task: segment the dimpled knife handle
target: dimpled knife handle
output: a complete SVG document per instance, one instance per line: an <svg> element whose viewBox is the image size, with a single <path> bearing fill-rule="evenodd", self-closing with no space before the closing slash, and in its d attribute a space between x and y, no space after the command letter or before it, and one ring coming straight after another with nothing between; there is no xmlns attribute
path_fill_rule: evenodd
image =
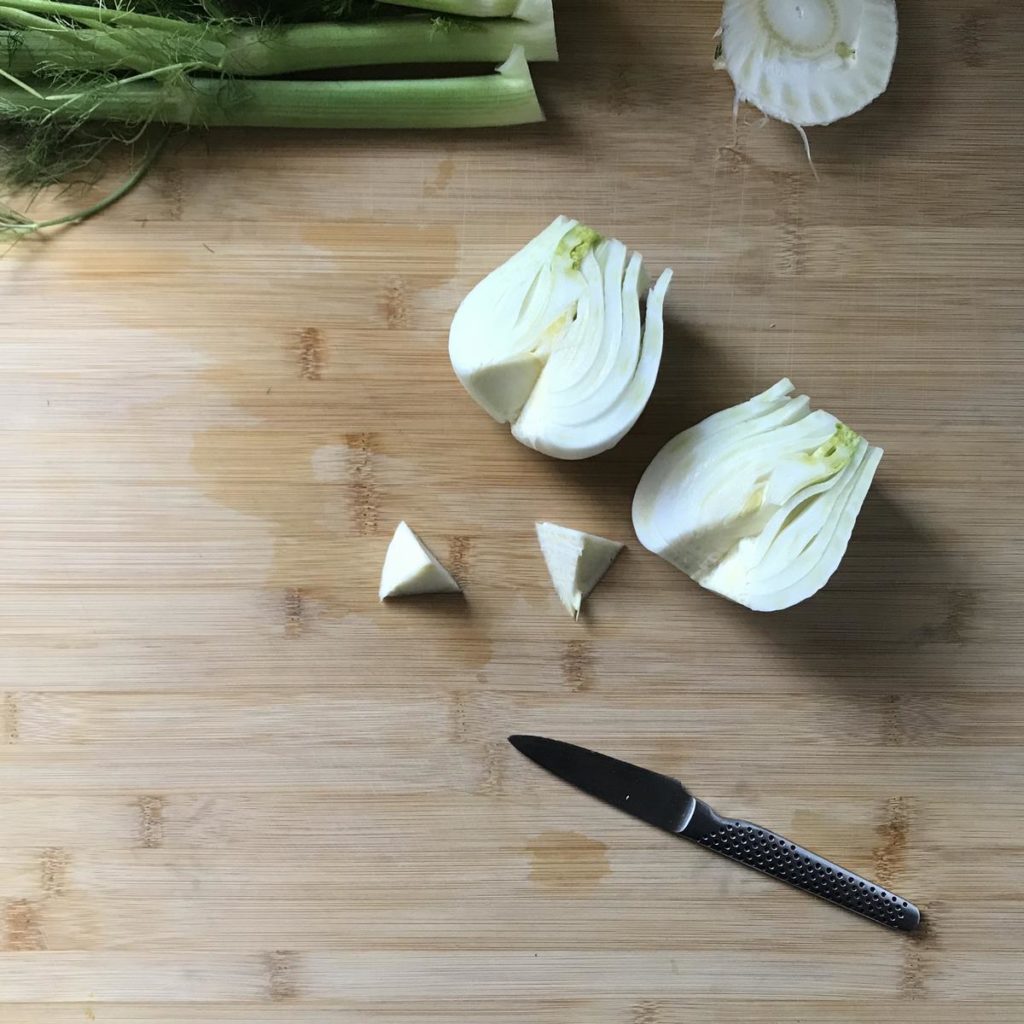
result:
<svg viewBox="0 0 1024 1024"><path fill-rule="evenodd" d="M907 932L916 930L922 917L917 907L881 886L845 869L769 830L744 820L722 818L699 799L693 814L682 835L733 860L767 874L887 927Z"/></svg>

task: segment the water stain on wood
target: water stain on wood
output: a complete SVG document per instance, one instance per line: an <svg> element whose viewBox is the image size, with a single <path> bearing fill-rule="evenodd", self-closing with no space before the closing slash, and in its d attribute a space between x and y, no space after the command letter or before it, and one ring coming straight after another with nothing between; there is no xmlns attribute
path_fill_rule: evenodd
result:
<svg viewBox="0 0 1024 1024"><path fill-rule="evenodd" d="M164 837L164 818L165 802L163 796L151 795L143 795L137 800L138 818L138 842L141 847L154 850L162 845Z"/></svg>
<svg viewBox="0 0 1024 1024"><path fill-rule="evenodd" d="M585 640L577 638L568 641L563 652L561 662L563 679L568 688L573 692L583 692L592 688L593 684L592 672L594 660L588 644Z"/></svg>
<svg viewBox="0 0 1024 1024"><path fill-rule="evenodd" d="M395 273L397 254L401 254L401 262L438 284L454 275L457 246L456 228L452 225L427 225L415 226L411 224L350 221L321 221L301 226L302 241L321 250L323 259L349 267L360 274L379 275Z"/></svg>
<svg viewBox="0 0 1024 1024"><path fill-rule="evenodd" d="M792 817L792 828L794 840L802 845L813 848L815 843L814 837L825 832L827 821L825 815L818 811L800 808L794 811Z"/></svg>
<svg viewBox="0 0 1024 1024"><path fill-rule="evenodd" d="M353 525L358 535L363 536L374 535L377 531L380 499L377 489L373 459L377 445L376 435L368 432L346 434L344 441L350 450L349 471L349 491Z"/></svg>
<svg viewBox="0 0 1024 1024"><path fill-rule="evenodd" d="M18 743L20 730L19 723L19 705L16 695L11 693L5 693L0 704L0 742L7 744Z"/></svg>
<svg viewBox="0 0 1024 1024"><path fill-rule="evenodd" d="M464 535L455 535L449 538L448 549L448 556L446 567L461 587L466 584L470 556L473 544L472 539Z"/></svg>
<svg viewBox="0 0 1024 1024"><path fill-rule="evenodd" d="M883 823L876 830L882 840L873 851L874 871L876 879L887 888L893 889L904 864L911 821L909 802L903 796L896 796L887 801Z"/></svg>
<svg viewBox="0 0 1024 1024"><path fill-rule="evenodd" d="M195 438L191 462L206 480L204 490L212 499L263 520L270 528L273 545L266 585L282 588L287 635L294 636L308 621L311 600L315 599L318 613L335 618L349 613L350 605L341 582L353 579L345 538L375 535L380 522L380 502L375 461L379 453L379 435L366 431L343 434L284 431L274 434L269 442L246 429L219 429L204 430ZM297 591L301 591L303 619L296 619ZM252 479L252 466L258 466L258 479Z"/></svg>
<svg viewBox="0 0 1024 1024"><path fill-rule="evenodd" d="M37 951L46 949L45 937L39 921L36 905L27 898L8 901L4 909L5 949L12 952Z"/></svg>
<svg viewBox="0 0 1024 1024"><path fill-rule="evenodd" d="M327 358L327 346L323 333L317 327L307 326L298 331L292 347L298 362L298 369L300 378L306 381L321 381Z"/></svg>
<svg viewBox="0 0 1024 1024"><path fill-rule="evenodd" d="M67 889L67 876L70 863L70 852L66 849L58 847L51 847L43 850L40 859L40 884L42 892L47 896L63 896Z"/></svg>
<svg viewBox="0 0 1024 1024"><path fill-rule="evenodd" d="M440 161L433 179L424 186L424 194L428 197L437 197L445 192L453 179L455 168L455 160L449 156Z"/></svg>
<svg viewBox="0 0 1024 1024"><path fill-rule="evenodd" d="M268 978L268 994L271 1002L283 1002L296 999L298 995L298 988L295 976L298 960L296 952L282 950L270 952L265 956L264 960Z"/></svg>
<svg viewBox="0 0 1024 1024"><path fill-rule="evenodd" d="M606 845L577 832L567 831L547 831L532 839L526 846L531 859L529 879L545 889L557 892L573 892L592 889L610 873Z"/></svg>
<svg viewBox="0 0 1024 1024"><path fill-rule="evenodd" d="M281 283L296 304L322 292L311 280L330 273L343 281L323 315L335 318L321 322L280 323L281 310L270 303L270 292L252 287L238 294L232 306L232 331L188 332L188 345L202 345L206 366L198 373L197 385L212 393L216 419L192 435L191 463L208 498L264 522L271 535L272 550L266 585L283 589L300 585L307 597L314 594L323 615L338 618L351 612L347 591L370 581L353 579L352 552L345 539L376 535L380 506L377 463L386 447L379 430L390 427L395 417L382 414L392 383L386 350L366 352L358 332L380 330L381 311L364 301L387 281L401 280L401 295L392 287L390 319L393 327L423 305L421 295L446 283L456 271L457 231L453 225L386 224L363 220L267 228L286 262ZM175 277L176 293L154 292L147 319L167 325L178 323L183 291L188 290L190 321L217 323L225 316L221 294L203 285L204 265L197 263ZM283 337L293 346L285 372L259 357L268 345L280 344ZM148 260L151 250L135 246L132 262ZM332 365L344 353L344 373ZM407 360L405 349L395 349L394 357ZM326 342L338 334L337 350ZM137 302L125 313L137 317ZM325 469L340 479L325 480ZM324 452L334 453L324 465Z"/></svg>
<svg viewBox="0 0 1024 1024"><path fill-rule="evenodd" d="M373 436L356 444L355 452L337 433L300 434L285 430L268 438L245 428L217 428L197 433L191 453L192 464L204 479L203 488L209 498L265 522L273 545L265 583L278 590L290 636L300 624L294 618L297 590L301 591L304 615L308 616L309 602L315 598L319 612L341 616L349 612L343 589L332 582L351 579L351 571L346 572L344 539L375 525L377 499L372 461Z"/></svg>
<svg viewBox="0 0 1024 1024"><path fill-rule="evenodd" d="M444 284L455 274L458 239L454 225L383 224L365 220L266 226L258 242L272 246L282 261L278 292L251 274L232 297L229 330L196 330L195 324L223 324L226 310L222 290L210 286L208 259L182 259L144 238L124 242L102 261L65 257L64 277L80 278L83 303L96 292L96 277L117 278L119 285L148 287L150 275L160 274L160 288L149 289L144 322L159 326L160 335L171 342L184 318L182 352L202 361L188 385L199 396L203 417L191 439L190 461L205 497L259 521L268 531L270 561L263 583L278 590L300 587L326 617L342 618L351 611L350 593L371 584L363 557L353 572L354 549L345 540L376 535L380 507L376 459L381 448L379 429L394 418L380 414L391 381L380 369L389 353L360 350L358 339L345 349L345 373L330 373L336 353L327 342L334 332L368 330L380 327L379 313L364 300L384 279L401 278L401 302L408 311L421 308L421 295ZM284 309L277 296L287 294L297 307L321 289L312 280L327 274L343 277L340 293L325 309L326 322L280 322ZM103 317L133 326L139 323L139 303L120 287L104 295ZM319 454L331 450L340 480L325 480ZM265 354L282 341L290 347L284 369ZM256 527L248 535L256 545L263 540ZM405 314L392 310L393 324Z"/></svg>

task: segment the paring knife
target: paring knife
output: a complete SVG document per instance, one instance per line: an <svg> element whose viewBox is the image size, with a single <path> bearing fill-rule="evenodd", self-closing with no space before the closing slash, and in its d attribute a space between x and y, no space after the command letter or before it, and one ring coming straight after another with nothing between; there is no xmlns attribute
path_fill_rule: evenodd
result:
<svg viewBox="0 0 1024 1024"><path fill-rule="evenodd" d="M781 880L886 927L909 932L919 927L921 916L919 908L882 887L803 848L772 831L744 820L723 818L707 805L690 794L678 780L575 745L531 735L512 735L508 740L517 750L554 775L586 793L653 826L695 842L740 863Z"/></svg>

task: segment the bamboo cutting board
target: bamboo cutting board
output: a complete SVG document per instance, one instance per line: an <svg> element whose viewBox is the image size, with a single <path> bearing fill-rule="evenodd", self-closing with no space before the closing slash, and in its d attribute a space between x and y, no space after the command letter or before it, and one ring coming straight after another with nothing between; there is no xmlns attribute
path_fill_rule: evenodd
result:
<svg viewBox="0 0 1024 1024"><path fill-rule="evenodd" d="M1024 1011L1022 573L1020 526L1024 185L1019 109L1024 17L1012 3L904 2L898 64L889 94L858 117L810 135L821 183L811 176L795 133L744 110L734 131L729 81L709 70L717 4L564 2L558 8L564 63L536 71L550 122L527 130L421 135L221 133L178 147L132 198L99 220L43 243L23 243L0 263L0 658L0 1024L683 1024L687 1022L1019 1022ZM648 413L619 449L584 464L555 463L518 446L465 396L446 362L446 327L461 295L488 270L563 211L634 244L653 267L674 266L664 371ZM760 617L703 592L631 538L629 499L646 461L673 433L785 376L887 451L843 567L823 593L792 611ZM517 757L504 740L514 730L572 739L679 776L720 809L764 823L921 903L930 924L917 940L890 934L591 803ZM576 625L560 610L533 539L534 519L550 519L630 542ZM465 583L466 600L377 604L376 582L387 539L405 517Z"/></svg>

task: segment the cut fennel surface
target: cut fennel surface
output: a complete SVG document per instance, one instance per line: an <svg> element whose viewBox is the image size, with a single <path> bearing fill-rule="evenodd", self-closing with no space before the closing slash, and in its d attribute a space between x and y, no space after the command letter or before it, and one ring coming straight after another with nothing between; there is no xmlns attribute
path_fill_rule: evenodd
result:
<svg viewBox="0 0 1024 1024"><path fill-rule="evenodd" d="M839 566L882 453L827 412L810 410L807 396L792 397L793 385L784 379L763 394L714 415L668 442L644 473L633 501L633 523L639 540L703 586L752 609L762 611L782 610L811 596L825 584Z"/></svg>
<svg viewBox="0 0 1024 1024"><path fill-rule="evenodd" d="M582 459L612 448L633 426L651 395L660 365L663 342L663 303L672 272L667 269L647 295L645 317L641 317L641 295L645 288L641 257L615 239L606 239L571 218L561 217L473 288L458 308L450 328L449 351L455 373L474 399L498 422L512 424L512 433L523 445L562 459Z"/></svg>
<svg viewBox="0 0 1024 1024"><path fill-rule="evenodd" d="M583 601L598 583L622 549L623 545L599 536L546 522L538 522L536 526L537 536L553 585L563 605L574 617L578 619Z"/></svg>
<svg viewBox="0 0 1024 1024"><path fill-rule="evenodd" d="M398 526L387 550L381 576L379 595L380 599L426 594L459 592L461 588L451 575L403 520Z"/></svg>
<svg viewBox="0 0 1024 1024"><path fill-rule="evenodd" d="M735 85L737 102L749 102L768 116L798 126L824 125L859 111L886 90L894 60L898 34L895 0L725 0L722 14L720 55L716 65L727 70Z"/></svg>

